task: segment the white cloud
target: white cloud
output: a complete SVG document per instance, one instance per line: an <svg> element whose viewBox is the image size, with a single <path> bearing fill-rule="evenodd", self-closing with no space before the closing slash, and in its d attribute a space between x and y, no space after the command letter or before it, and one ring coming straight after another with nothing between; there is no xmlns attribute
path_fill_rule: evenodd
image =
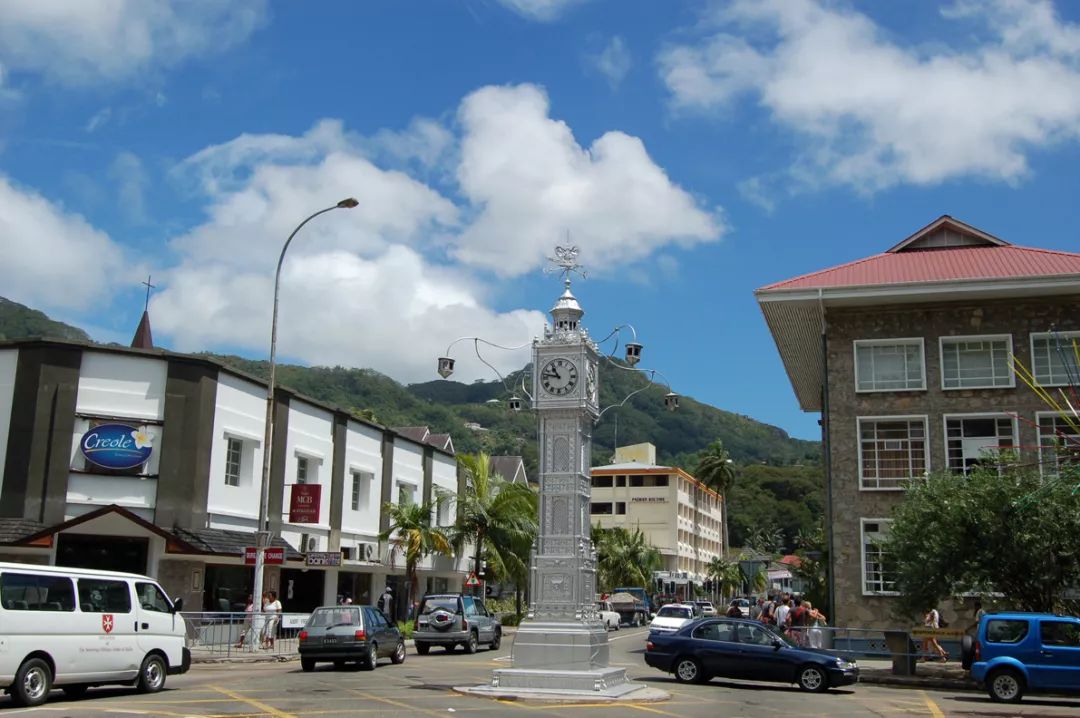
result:
<svg viewBox="0 0 1080 718"><path fill-rule="evenodd" d="M520 310L501 313L485 307L475 288L480 285L465 272L434 268L412 249L402 246L392 246L368 259L340 250L288 257L283 271L279 319L279 355L317 364L374 367L405 383L435 379L435 361L453 340L463 335L478 334L496 343L518 345L541 332L544 319L540 312ZM165 289L151 300L155 329L170 334L179 350L199 350L211 346L244 347L260 355L268 351L273 273L254 272L243 266L184 264L165 276ZM470 350L460 345L455 355L461 357L455 379L469 381L478 378L490 379L490 371L477 360L466 358ZM521 367L527 360L527 352L493 352L484 356L503 372Z"/></svg>
<svg viewBox="0 0 1080 718"><path fill-rule="evenodd" d="M31 190L18 187L0 174L0 233L4 246L4 258L0 265L0 295L42 309L81 309L110 296L118 279L136 277L142 270L126 270L122 249L104 233L94 228L79 215L66 212L62 207Z"/></svg>
<svg viewBox="0 0 1080 718"><path fill-rule="evenodd" d="M600 73L608 82L612 89L617 88L630 70L632 63L631 55L623 38L617 35L611 38L601 52L585 56L588 66Z"/></svg>
<svg viewBox="0 0 1080 718"><path fill-rule="evenodd" d="M567 10L573 6L581 4L588 0L499 0L497 1L509 9L527 18L538 21L545 22L557 19Z"/></svg>
<svg viewBox="0 0 1080 718"><path fill-rule="evenodd" d="M723 229L720 212L703 210L691 195L676 185L648 154L640 139L615 131L605 133L586 150L578 144L566 123L548 117L549 103L543 91L532 84L509 87L486 87L465 98L459 112L463 135L458 179L461 191L477 212L471 224L454 240L454 255L461 261L511 277L541 266L554 244L564 242L568 231L571 243L582 247L582 261L595 270L635 262L657 249L673 243L686 245L719 239Z"/></svg>
<svg viewBox="0 0 1080 718"><path fill-rule="evenodd" d="M12 70L38 73L63 84L79 85L137 77L152 68L176 65L194 55L221 51L243 41L266 21L266 0L79 0L75 3L56 0L35 0L31 2L0 2L0 60Z"/></svg>
<svg viewBox="0 0 1080 718"><path fill-rule="evenodd" d="M87 122L84 128L85 133L92 133L99 129L108 123L112 116L112 108L107 106L95 113Z"/></svg>
<svg viewBox="0 0 1080 718"><path fill-rule="evenodd" d="M790 177L799 184L839 183L869 192L902 183L934 184L965 175L1013 183L1029 173L1028 154L1033 150L1076 139L1080 124L1080 29L1057 18L1051 4L1035 0L998 0L992 3L961 2L942 13L963 34L974 22L989 36L973 48L957 43L945 50L900 46L864 14L809 0L736 0L712 17L720 29L699 43L675 45L662 52L657 61L676 110L714 111L727 108L746 95L754 96L773 121L806 140Z"/></svg>

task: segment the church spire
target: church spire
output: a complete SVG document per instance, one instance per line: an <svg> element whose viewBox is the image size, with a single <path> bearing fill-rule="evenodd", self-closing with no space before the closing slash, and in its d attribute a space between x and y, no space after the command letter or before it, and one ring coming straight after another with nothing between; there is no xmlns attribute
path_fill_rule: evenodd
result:
<svg viewBox="0 0 1080 718"><path fill-rule="evenodd" d="M151 289L156 287L149 282L151 278L148 274L148 280L142 283L147 288L144 306L144 311L131 343L131 348L146 349L154 349L149 315L148 312L148 304Z"/></svg>

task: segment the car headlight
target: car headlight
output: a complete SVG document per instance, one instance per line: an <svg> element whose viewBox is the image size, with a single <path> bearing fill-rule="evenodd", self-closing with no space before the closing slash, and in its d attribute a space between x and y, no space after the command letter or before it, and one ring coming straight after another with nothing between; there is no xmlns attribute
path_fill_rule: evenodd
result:
<svg viewBox="0 0 1080 718"><path fill-rule="evenodd" d="M836 666L841 669L850 669L858 667L855 661L849 661L843 658L836 658Z"/></svg>

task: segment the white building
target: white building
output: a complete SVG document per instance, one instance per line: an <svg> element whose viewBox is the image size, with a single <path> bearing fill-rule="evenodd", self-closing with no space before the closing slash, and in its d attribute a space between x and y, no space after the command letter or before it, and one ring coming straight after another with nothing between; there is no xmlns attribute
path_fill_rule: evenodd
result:
<svg viewBox="0 0 1080 718"><path fill-rule="evenodd" d="M259 508L266 384L208 359L153 349L131 349L58 341L0 342L0 560L127 570L153 575L192 609L216 610L242 608L252 584L253 570L244 564L243 548L253 546ZM358 419L347 412L279 387L276 393L274 457L270 496L271 522L285 555L284 565L267 569L267 588L278 590L286 610L304 611L347 594L358 602L373 603L387 583L404 600L403 560L393 562L377 535L389 525L383 504L390 501L425 501L436 491L458 494L456 461L452 451ZM441 557L421 565L420 590L457 590L463 578L464 561ZM302 522L290 522L290 500L296 484L318 485L317 514ZM107 443L127 440L136 431L134 448L115 450L141 452L131 468L108 468ZM305 566L306 553L341 552L341 566ZM451 501L435 518L440 525L450 525L455 512Z"/></svg>
<svg viewBox="0 0 1080 718"><path fill-rule="evenodd" d="M662 570L669 579L691 580L700 583L706 580L709 561L722 554L721 496L679 468L656 465L655 445L649 443L617 448L613 464L592 468L591 521L603 528L620 526L629 530L640 529L649 543L658 548L663 558Z"/></svg>

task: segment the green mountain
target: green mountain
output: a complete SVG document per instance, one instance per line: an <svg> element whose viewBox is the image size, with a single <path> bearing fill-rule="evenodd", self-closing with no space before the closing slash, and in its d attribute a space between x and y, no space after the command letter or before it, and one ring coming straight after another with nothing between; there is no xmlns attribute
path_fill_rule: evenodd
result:
<svg viewBox="0 0 1080 718"><path fill-rule="evenodd" d="M81 329L51 319L43 313L7 299L0 297L0 341L32 337L85 341L90 341L90 337Z"/></svg>
<svg viewBox="0 0 1080 718"><path fill-rule="evenodd" d="M781 429L682 396L677 412L667 412L664 403L667 387L651 386L645 376L620 364L601 366L601 407L610 406L596 426L593 437L593 465L609 464L616 446L647 442L656 445L658 462L694 471L699 453L713 440L720 439L739 468L737 483L730 496L731 545L740 545L756 531L779 530L790 549L797 532L808 532L818 524L824 501L820 442L794 439ZM277 382L315 399L341 407L359 416L390 427L426 425L435 433L451 433L457 452L523 455L529 476L537 476L536 419L530 411L512 412L506 404L511 393L499 382L462 383L442 380L404 385L374 370L337 367L308 367L285 364L277 367ZM0 337L11 339L30 336L90 340L84 331L49 319L45 314L0 298ZM268 376L268 362L204 352L204 356L263 379ZM520 387L525 368L506 377L506 387Z"/></svg>

